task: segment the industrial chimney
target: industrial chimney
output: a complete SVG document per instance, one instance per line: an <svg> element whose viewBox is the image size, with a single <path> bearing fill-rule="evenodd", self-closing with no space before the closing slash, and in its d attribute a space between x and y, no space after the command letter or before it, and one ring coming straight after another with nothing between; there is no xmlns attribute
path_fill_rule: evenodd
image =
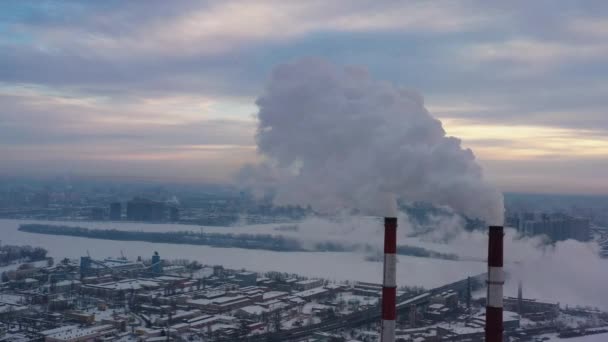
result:
<svg viewBox="0 0 608 342"><path fill-rule="evenodd" d="M486 315L485 342L502 342L503 338L503 286L504 282L503 263L503 240L504 230L502 226L489 226L488 262L487 300Z"/></svg>
<svg viewBox="0 0 608 342"><path fill-rule="evenodd" d="M382 298L382 315L381 342L395 342L396 312L396 259L397 217L385 217L384 222L385 228L384 251L384 268Z"/></svg>

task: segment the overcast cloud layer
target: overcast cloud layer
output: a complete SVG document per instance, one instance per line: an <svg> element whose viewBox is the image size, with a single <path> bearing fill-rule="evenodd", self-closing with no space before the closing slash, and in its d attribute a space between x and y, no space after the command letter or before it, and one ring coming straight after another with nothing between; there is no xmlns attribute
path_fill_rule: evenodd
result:
<svg viewBox="0 0 608 342"><path fill-rule="evenodd" d="M488 176L506 190L608 193L608 183L601 180L608 165L607 113L608 5L605 1L515 1L505 2L465 1L407 2L327 1L181 1L176 3L164 1L129 2L117 1L18 1L0 2L0 154L3 158L2 174L34 174L43 172L133 176L206 181L228 181L244 162L255 161L255 100L273 66L304 56L318 56L339 65L362 65L376 78L418 90L424 96L427 109L442 121L447 134L461 137L465 146L473 148Z"/></svg>

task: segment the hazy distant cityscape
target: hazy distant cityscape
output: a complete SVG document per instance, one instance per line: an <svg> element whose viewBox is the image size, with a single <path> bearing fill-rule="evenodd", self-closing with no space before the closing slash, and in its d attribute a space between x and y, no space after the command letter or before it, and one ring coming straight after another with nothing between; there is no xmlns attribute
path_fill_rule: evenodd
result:
<svg viewBox="0 0 608 342"><path fill-rule="evenodd" d="M127 184L78 180L72 182L67 179L57 179L52 181L35 181L30 183L6 180L0 188L0 218L11 219L22 219L84 221L117 221L159 223L174 223L209 226L229 226L238 223L250 224L292 222L303 219L308 215L317 214L312 209L293 206L282 207L273 205L272 198L259 198L246 191L232 186L213 185L188 187L183 185L165 186L158 184ZM552 242L572 239L583 241L596 240L603 243L604 231L608 225L608 197L596 196L505 193L506 225L512 227L525 236L546 235ZM437 210L423 203L401 206L415 220L424 221L425 216ZM469 228L484 228L474 222L469 222Z"/></svg>
<svg viewBox="0 0 608 342"><path fill-rule="evenodd" d="M3 340L84 341L89 340L140 341L378 341L379 310L382 284L358 279L340 280L299 273L297 266L290 271L261 271L227 267L219 263L207 264L205 259L167 258L155 251L154 243L204 245L214 248L242 248L277 252L342 253L368 250L367 263L373 263L373 244L305 243L295 235L301 223L319 214L308 208L273 208L269 199L260 199L231 187L213 186L199 189L149 184L120 184L61 179L53 181L5 183L0 191L1 219L12 223L3 229L3 236L16 228L27 234L55 236L150 242L146 255L127 248L116 255L93 255L83 246L78 257L55 250L49 254L43 243L33 246L4 243L0 246L2 281L0 289L0 333ZM398 319L397 341L482 341L484 331L485 273L470 273L440 285L400 285L398 292ZM506 194L507 226L513 227L521 237L544 236L548 245L571 239L606 245L607 235L605 216L608 200L601 197ZM560 304L559 297L549 301L527 296L526 279L519 279L517 295L504 297L504 334L513 341L541 340L553 336L568 337L592 335L608 332L608 312L580 303ZM457 254L439 253L429 249L404 245L398 251L402 258L424 258L456 263L462 257ZM416 225L424 226L431 216L443 214L441 210L422 203L401 207ZM143 229L123 230L127 222ZM261 232L255 225L274 227ZM480 229L470 220L468 230ZM425 234L423 230L411 234Z"/></svg>

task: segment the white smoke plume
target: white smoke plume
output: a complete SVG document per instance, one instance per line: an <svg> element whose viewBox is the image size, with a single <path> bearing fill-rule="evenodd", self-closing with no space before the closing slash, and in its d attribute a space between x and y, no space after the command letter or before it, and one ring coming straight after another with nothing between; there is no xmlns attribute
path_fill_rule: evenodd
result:
<svg viewBox="0 0 608 342"><path fill-rule="evenodd" d="M530 237L520 237L514 229L508 227L505 231L504 243L505 257L504 269L507 274L505 286L505 296L516 296L518 283L521 279L524 287L524 297L529 298L559 302L563 305L599 307L604 310L608 309L608 297L603 296L605 285L608 281L608 262L599 256L599 246L593 242L586 243L573 240L560 241L549 245L547 238L542 236ZM462 231L445 246L444 251L455 253L465 259L485 259L487 255L487 234L479 231L469 232Z"/></svg>
<svg viewBox="0 0 608 342"><path fill-rule="evenodd" d="M524 297L541 301L558 302L563 306L590 306L608 310L608 297L604 295L605 287L608 282L608 261L599 257L599 246L593 242L586 243L572 240L562 241L550 245L544 236L530 237L519 237L513 228L506 228L504 241L506 282L504 290L506 296L517 296L517 288L519 280L523 281ZM400 284L428 286L423 282L433 278L436 284L443 284L457 280L467 275L474 275L487 271L487 256L488 234L483 231L466 231L462 226L462 219L457 215L433 216L429 231L422 227L416 227L416 223L409 221L406 216L399 216L398 240L400 245L418 246L430 250L459 256L459 260L451 262L451 268L462 273L458 276L451 274L442 274L441 264L445 261L434 259L422 259L409 256L398 256L403 263L425 262L424 268L398 273ZM382 247L382 227L378 219L366 217L345 215L331 218L311 217L297 224L298 230L292 232L278 231L274 232L310 244L326 241L348 245L359 243ZM363 263L368 252L361 250L361 263Z"/></svg>
<svg viewBox="0 0 608 342"><path fill-rule="evenodd" d="M502 224L504 211L502 194L486 182L471 150L462 148L460 139L447 136L440 121L431 116L424 106L423 98L416 93L386 82L373 79L364 69L353 67L338 67L320 59L305 59L275 67L263 94L255 101L259 108L257 137L258 151L265 160L263 165L245 167L241 173L241 179L251 186L273 187L276 192L275 203L282 205L310 205L319 212L338 212L344 210L354 210L364 214L383 216L395 214L397 198L407 201L421 201L448 206L469 217L482 219L491 224Z"/></svg>

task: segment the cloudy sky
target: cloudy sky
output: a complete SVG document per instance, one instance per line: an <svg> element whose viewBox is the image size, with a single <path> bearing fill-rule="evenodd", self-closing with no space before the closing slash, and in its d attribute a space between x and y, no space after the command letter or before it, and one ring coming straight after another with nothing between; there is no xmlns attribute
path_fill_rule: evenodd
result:
<svg viewBox="0 0 608 342"><path fill-rule="evenodd" d="M255 161L255 102L273 66L305 56L318 56L337 64L364 66L374 76L421 92L428 110L443 121L447 134L459 137L475 152L490 179L506 191L590 193L608 193L608 76L608 2L602 1L315 1L72 1L1 1L0 7L0 174L8 175L73 173L91 176L117 176L204 182L228 182L243 163Z"/></svg>

